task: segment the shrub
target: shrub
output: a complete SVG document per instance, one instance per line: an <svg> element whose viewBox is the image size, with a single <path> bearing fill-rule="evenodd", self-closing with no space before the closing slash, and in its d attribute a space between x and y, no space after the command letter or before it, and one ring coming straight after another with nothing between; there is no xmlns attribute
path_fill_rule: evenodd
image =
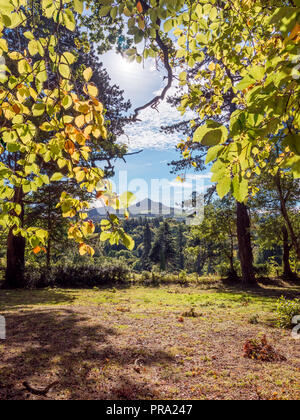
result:
<svg viewBox="0 0 300 420"><path fill-rule="evenodd" d="M292 325L292 320L294 316L300 315L300 300L298 299L297 299L293 301L287 300L283 295L277 302L276 312L277 314L277 318L276 325L281 328L290 328Z"/></svg>
<svg viewBox="0 0 300 420"><path fill-rule="evenodd" d="M261 264L256 264L254 268L256 274L260 277L267 277L270 273L270 268L268 264L269 263L259 263Z"/></svg>
<svg viewBox="0 0 300 420"><path fill-rule="evenodd" d="M54 270L48 269L44 267L37 267L33 265L26 268L25 273L25 281L26 287L31 289L34 288L38 289L42 288L51 287L55 286L55 274Z"/></svg>
<svg viewBox="0 0 300 420"><path fill-rule="evenodd" d="M161 273L152 272L151 281L152 285L155 286L159 286L161 283L163 276Z"/></svg>
<svg viewBox="0 0 300 420"><path fill-rule="evenodd" d="M26 279L28 287L33 288L39 288L52 286L76 288L88 288L99 287L109 285L122 284L127 283L130 279L130 272L128 267L123 263L107 263L99 266L91 264L77 265L59 265L54 267L50 270L42 269L26 270Z"/></svg>
<svg viewBox="0 0 300 420"><path fill-rule="evenodd" d="M255 325L259 324L259 316L257 315L253 315L249 320L249 324Z"/></svg>
<svg viewBox="0 0 300 420"><path fill-rule="evenodd" d="M234 271L233 273L229 264L227 261L225 261L215 266L215 270L216 272L221 278L226 279L236 279L236 278L239 274L239 267L235 262L234 267Z"/></svg>
<svg viewBox="0 0 300 420"><path fill-rule="evenodd" d="M186 271L185 270L181 270L183 271L180 271L179 276L179 283L183 286L188 286L188 276Z"/></svg>

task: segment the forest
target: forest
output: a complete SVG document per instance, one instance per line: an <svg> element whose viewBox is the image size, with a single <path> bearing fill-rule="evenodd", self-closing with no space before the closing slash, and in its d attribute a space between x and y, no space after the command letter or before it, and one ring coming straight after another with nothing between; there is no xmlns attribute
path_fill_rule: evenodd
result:
<svg viewBox="0 0 300 420"><path fill-rule="evenodd" d="M0 0L0 400L191 400L299 400L300 276L300 0L291 0L27 0ZM203 176L210 180L202 192L191 190L189 199L178 203L165 215L159 211L132 213L138 201L134 191L115 191L114 182L122 164L131 173L147 181L156 177L155 169L148 179L147 170L160 155L146 144L157 137L165 146L159 172L170 177L172 185L189 185L189 179ZM195 201L202 201L203 218L197 223L192 223L197 212ZM129 141L133 132L144 139L143 150ZM150 124L155 115L159 115L159 127ZM163 196L158 208L167 208ZM178 211L188 207L188 216ZM143 202L154 203L148 196ZM146 90L141 99L142 84Z"/></svg>

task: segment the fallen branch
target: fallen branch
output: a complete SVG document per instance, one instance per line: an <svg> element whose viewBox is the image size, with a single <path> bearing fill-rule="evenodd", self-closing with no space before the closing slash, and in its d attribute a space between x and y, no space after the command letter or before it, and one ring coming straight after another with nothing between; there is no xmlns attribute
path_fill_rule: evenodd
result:
<svg viewBox="0 0 300 420"><path fill-rule="evenodd" d="M46 387L47 388L42 389L38 389L34 388L27 382L23 382L23 385L27 391L34 395L42 396L46 396L51 389L59 383L60 382L56 381Z"/></svg>

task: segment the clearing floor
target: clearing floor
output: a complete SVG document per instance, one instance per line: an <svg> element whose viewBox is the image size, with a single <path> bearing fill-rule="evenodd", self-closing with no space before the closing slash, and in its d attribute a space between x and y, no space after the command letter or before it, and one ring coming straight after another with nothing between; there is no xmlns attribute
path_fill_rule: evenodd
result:
<svg viewBox="0 0 300 420"><path fill-rule="evenodd" d="M134 287L121 289L74 290L52 289L36 291L0 291L0 314L6 318L7 328L7 340L0 340L0 400L44 399L55 400L84 399L123 400L146 399L233 399L268 400L287 399L300 400L300 341L291 338L291 331L279 329L274 326L276 301L279 295L300 296L300 288L261 287L248 292L224 287L206 291L198 287L168 286L159 288ZM243 348L246 340L266 334L268 341L288 360L274 363L245 359ZM25 380L34 388L45 388L49 384L59 381L46 396L36 396L22 386ZM195 311L196 317L187 316L192 307Z"/></svg>

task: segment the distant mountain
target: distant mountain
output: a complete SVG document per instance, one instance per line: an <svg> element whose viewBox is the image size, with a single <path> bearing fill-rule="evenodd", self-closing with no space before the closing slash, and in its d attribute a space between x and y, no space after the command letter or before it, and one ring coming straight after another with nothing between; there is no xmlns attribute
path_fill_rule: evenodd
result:
<svg viewBox="0 0 300 420"><path fill-rule="evenodd" d="M150 217L178 217L181 213L180 209L177 209L172 207L168 207L161 203L155 202L150 199L145 199L133 205L128 208L131 217L147 216ZM89 212L89 216L92 220L96 221L105 217L108 211L111 214L118 214L121 218L124 214L124 209L116 211L116 210L110 207L105 208L102 207L98 208L94 208Z"/></svg>

